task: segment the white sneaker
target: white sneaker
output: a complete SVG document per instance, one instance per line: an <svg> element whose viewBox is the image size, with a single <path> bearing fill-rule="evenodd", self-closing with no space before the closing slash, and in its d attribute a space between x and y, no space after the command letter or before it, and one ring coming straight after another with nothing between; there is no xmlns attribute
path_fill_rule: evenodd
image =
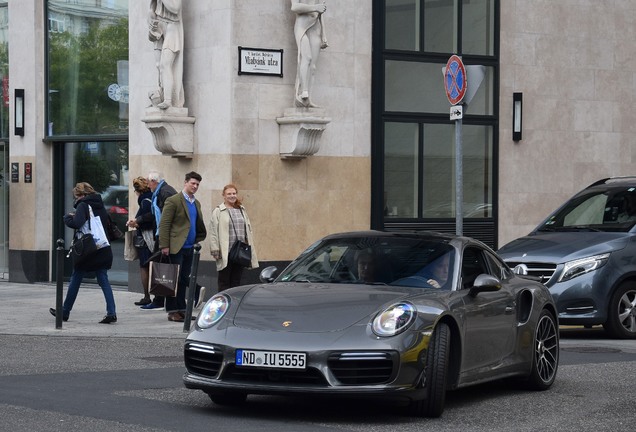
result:
<svg viewBox="0 0 636 432"><path fill-rule="evenodd" d="M205 301L204 299L205 295L206 288L203 286L201 286L198 300L194 307L196 309L202 306Z"/></svg>

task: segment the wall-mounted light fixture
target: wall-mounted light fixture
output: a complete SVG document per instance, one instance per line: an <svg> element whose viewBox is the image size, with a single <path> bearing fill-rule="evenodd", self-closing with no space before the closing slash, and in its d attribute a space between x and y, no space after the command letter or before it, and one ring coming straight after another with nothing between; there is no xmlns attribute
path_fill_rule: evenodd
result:
<svg viewBox="0 0 636 432"><path fill-rule="evenodd" d="M513 141L520 141L522 138L522 92L513 92L513 114L512 137Z"/></svg>
<svg viewBox="0 0 636 432"><path fill-rule="evenodd" d="M24 136L24 89L15 89L14 94L14 134L18 136Z"/></svg>

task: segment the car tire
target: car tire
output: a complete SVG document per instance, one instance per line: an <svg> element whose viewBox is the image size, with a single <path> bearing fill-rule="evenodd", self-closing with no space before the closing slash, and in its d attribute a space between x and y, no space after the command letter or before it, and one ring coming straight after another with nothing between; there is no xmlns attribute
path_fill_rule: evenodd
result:
<svg viewBox="0 0 636 432"><path fill-rule="evenodd" d="M440 323L436 328L432 336L426 356L425 378L426 394L426 399L411 402L411 409L412 413L418 416L434 418L442 416L444 409L447 386L448 367L450 350L450 329L446 323Z"/></svg>
<svg viewBox="0 0 636 432"><path fill-rule="evenodd" d="M608 307L608 316L607 320L603 325L606 331L614 338L627 339L632 339L636 338L636 284L632 282L628 282L620 285L611 297Z"/></svg>
<svg viewBox="0 0 636 432"><path fill-rule="evenodd" d="M559 335L557 323L552 313L545 309L540 314L535 331L531 372L526 382L527 389L543 391L549 388L555 380L559 361Z"/></svg>
<svg viewBox="0 0 636 432"><path fill-rule="evenodd" d="M213 403L219 405L240 405L246 402L247 394L243 393L231 392L233 393L207 393Z"/></svg>

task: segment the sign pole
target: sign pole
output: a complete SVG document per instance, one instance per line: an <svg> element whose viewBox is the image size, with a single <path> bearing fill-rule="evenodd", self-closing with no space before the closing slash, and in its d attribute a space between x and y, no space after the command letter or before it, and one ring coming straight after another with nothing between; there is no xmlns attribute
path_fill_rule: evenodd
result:
<svg viewBox="0 0 636 432"><path fill-rule="evenodd" d="M455 159L456 163L455 165L456 171L456 235L463 236L463 162L462 139L462 119L460 118L455 121Z"/></svg>
<svg viewBox="0 0 636 432"><path fill-rule="evenodd" d="M461 58L456 55L452 55L443 69L445 90L448 99L451 104L450 119L455 121L455 181L456 203L455 207L456 219L456 235L463 235L463 162L462 139L462 126L463 110L462 101L466 95L467 87L467 78L466 69Z"/></svg>

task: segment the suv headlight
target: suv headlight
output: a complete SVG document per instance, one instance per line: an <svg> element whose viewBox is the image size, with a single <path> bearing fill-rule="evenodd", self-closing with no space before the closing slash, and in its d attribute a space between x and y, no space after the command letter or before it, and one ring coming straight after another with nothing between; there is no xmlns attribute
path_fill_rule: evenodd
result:
<svg viewBox="0 0 636 432"><path fill-rule="evenodd" d="M611 253L607 253L603 254L575 260L565 263L562 273L557 282L567 281L579 276L595 270L606 264Z"/></svg>

